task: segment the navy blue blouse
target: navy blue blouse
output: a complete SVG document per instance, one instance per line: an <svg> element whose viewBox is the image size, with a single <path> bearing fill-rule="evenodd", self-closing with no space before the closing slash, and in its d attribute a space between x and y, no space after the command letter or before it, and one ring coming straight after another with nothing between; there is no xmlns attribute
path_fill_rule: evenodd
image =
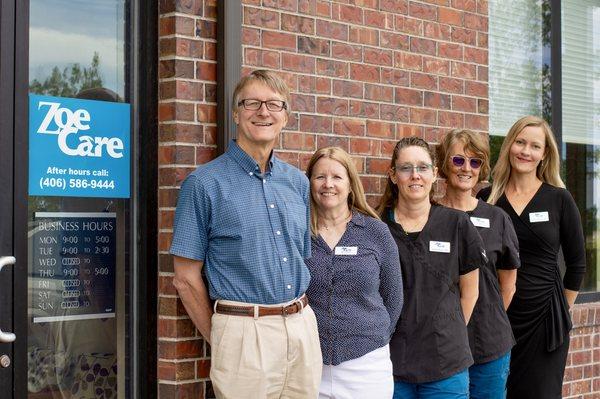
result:
<svg viewBox="0 0 600 399"><path fill-rule="evenodd" d="M312 278L307 293L311 306L316 314L324 365L337 365L345 361L360 357L387 344L402 310L403 300L402 277L397 247L386 225L377 219L354 212L345 232L333 251L320 236L312 236L312 257L306 261Z"/></svg>

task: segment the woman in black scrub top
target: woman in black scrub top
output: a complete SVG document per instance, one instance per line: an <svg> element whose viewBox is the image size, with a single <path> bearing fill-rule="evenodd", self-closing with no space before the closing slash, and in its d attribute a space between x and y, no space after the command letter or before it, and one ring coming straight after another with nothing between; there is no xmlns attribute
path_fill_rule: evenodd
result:
<svg viewBox="0 0 600 399"><path fill-rule="evenodd" d="M433 204L430 200L432 186L437 174L433 152L425 141L416 137L408 137L399 141L393 153L385 191L378 209L390 230L399 250L404 284L404 306L390 345L394 374L394 398L408 399L413 398L468 398L468 368L473 362L468 343L467 324L478 297L478 268L486 265L485 252L481 238L465 213Z"/></svg>
<svg viewBox="0 0 600 399"><path fill-rule="evenodd" d="M512 220L519 240L521 263L517 278L516 293L508 310L508 314L516 341L511 354L511 369L507 384L508 398L531 399L553 399L561 397L563 377L569 345L569 332L572 326L568 310L574 303L585 272L585 250L580 215L573 199L561 179L559 173L559 157L556 142L548 124L543 119L533 116L527 116L520 119L512 126L503 142L497 163L492 173L493 185L479 192L478 196L504 209ZM558 263L559 248L562 247L566 268L565 277L561 279Z"/></svg>
<svg viewBox="0 0 600 399"><path fill-rule="evenodd" d="M475 364L469 368L470 399L503 399L506 395L506 381L509 373L510 353L514 340L510 324L505 310L510 303L514 294L517 270L520 264L518 252L518 241L510 218L503 210L473 197L472 190L479 182L488 178L490 168L489 163L489 144L481 135L469 130L456 129L447 134L438 147L438 161L440 176L446 179L446 195L437 202L442 205L467 212L484 241L488 263L479 269L479 297L468 326L470 348Z"/></svg>

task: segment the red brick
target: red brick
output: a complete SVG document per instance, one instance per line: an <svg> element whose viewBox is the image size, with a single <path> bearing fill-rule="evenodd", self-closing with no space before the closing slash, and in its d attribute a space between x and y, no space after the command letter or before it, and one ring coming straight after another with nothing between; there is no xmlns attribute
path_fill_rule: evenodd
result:
<svg viewBox="0 0 600 399"><path fill-rule="evenodd" d="M280 53L276 51L262 50L255 49L251 48L246 48L246 64L265 68L264 67L276 69L280 69Z"/></svg>
<svg viewBox="0 0 600 399"><path fill-rule="evenodd" d="M341 115L348 115L348 110L349 106L348 104L348 100L340 99L332 97L318 97L317 100L317 104L316 108L318 113L324 114Z"/></svg>
<svg viewBox="0 0 600 399"><path fill-rule="evenodd" d="M488 34L480 32L477 32L477 44L479 47L486 48L488 47Z"/></svg>
<svg viewBox="0 0 600 399"><path fill-rule="evenodd" d="M413 52L426 55L436 55L436 42L432 40L412 37L410 39L410 50ZM444 43L440 43L441 46Z"/></svg>
<svg viewBox="0 0 600 399"><path fill-rule="evenodd" d="M300 115L300 130L305 132L314 133L332 133L332 118L324 116L304 115Z"/></svg>
<svg viewBox="0 0 600 399"><path fill-rule="evenodd" d="M361 181L363 186L366 193L380 193L381 181L382 180L378 177L374 176L360 176Z"/></svg>
<svg viewBox="0 0 600 399"><path fill-rule="evenodd" d="M393 123L370 120L367 120L366 125L366 132L367 136L382 137L386 137L391 138L395 137L395 124Z"/></svg>
<svg viewBox="0 0 600 399"><path fill-rule="evenodd" d="M440 24L435 22L424 22L424 36L429 38L441 40L450 40L451 36L451 30L449 25Z"/></svg>
<svg viewBox="0 0 600 399"><path fill-rule="evenodd" d="M203 42L198 40L192 40L184 38L175 38L175 55L182 57L189 57L197 59L200 59L204 58L204 51Z"/></svg>
<svg viewBox="0 0 600 399"><path fill-rule="evenodd" d="M300 155L297 151L291 152L286 152L276 151L276 156L277 154L278 158L287 163L296 167L299 167L299 155Z"/></svg>
<svg viewBox="0 0 600 399"><path fill-rule="evenodd" d="M296 112L304 112L313 113L315 110L315 97L311 95L304 95L295 93L291 95L291 109Z"/></svg>
<svg viewBox="0 0 600 399"><path fill-rule="evenodd" d="M387 51L380 48L364 48L364 57L363 61L366 63L387 66L393 66L393 54L391 50Z"/></svg>
<svg viewBox="0 0 600 399"><path fill-rule="evenodd" d="M209 359L199 359L201 360L197 360L196 365L197 373L196 378L200 378L204 379L209 377L210 367L211 363Z"/></svg>
<svg viewBox="0 0 600 399"><path fill-rule="evenodd" d="M159 77L162 78L177 77L183 79L194 79L194 62L185 60L161 60L159 63Z"/></svg>
<svg viewBox="0 0 600 399"><path fill-rule="evenodd" d="M588 364L592 362L592 355L590 351L578 351L576 352L572 352L572 364L575 365L583 365Z"/></svg>
<svg viewBox="0 0 600 399"><path fill-rule="evenodd" d="M399 88L395 88L395 102L399 104L403 104L421 106L423 105L423 95L421 91L411 89Z"/></svg>
<svg viewBox="0 0 600 399"><path fill-rule="evenodd" d="M484 32L488 32L488 18L484 16L469 13L465 13L464 18L464 27Z"/></svg>
<svg viewBox="0 0 600 399"><path fill-rule="evenodd" d="M180 381L185 380L191 380L195 378L195 361L185 362L173 362L159 361L157 370L159 379L164 380Z"/></svg>
<svg viewBox="0 0 600 399"><path fill-rule="evenodd" d="M437 7L431 5L416 3L411 1L409 4L409 15L413 17L428 20L435 21L437 18Z"/></svg>
<svg viewBox="0 0 600 399"><path fill-rule="evenodd" d="M407 17L400 15L395 15L394 23L396 31L407 33L414 35L422 35L423 20Z"/></svg>
<svg viewBox="0 0 600 399"><path fill-rule="evenodd" d="M410 76L409 72L402 70L398 69L386 68L381 68L381 83L398 86L409 86Z"/></svg>
<svg viewBox="0 0 600 399"><path fill-rule="evenodd" d="M393 87L384 85L365 84L365 99L370 100L378 101L393 102L394 94Z"/></svg>
<svg viewBox="0 0 600 399"><path fill-rule="evenodd" d="M313 135L302 133L286 132L282 134L283 142L283 148L290 150L298 150L313 151L315 147L315 136Z"/></svg>
<svg viewBox="0 0 600 399"><path fill-rule="evenodd" d="M436 58L423 57L423 72L435 74L440 75L449 75L450 69L450 61Z"/></svg>
<svg viewBox="0 0 600 399"><path fill-rule="evenodd" d="M159 337L176 338L192 338L196 336L196 328L193 323L190 319L167 319L159 318L157 328L157 334Z"/></svg>
<svg viewBox="0 0 600 399"><path fill-rule="evenodd" d="M314 38L313 37L299 36L297 42L298 40L298 52L308 54L325 56L329 56L330 52L330 42L329 40Z"/></svg>
<svg viewBox="0 0 600 399"><path fill-rule="evenodd" d="M264 9L251 7L243 7L244 11L244 24L250 25L273 29L279 29L279 13L272 11Z"/></svg>
<svg viewBox="0 0 600 399"><path fill-rule="evenodd" d="M258 29L246 27L242 27L242 43L246 45L260 46L260 30Z"/></svg>
<svg viewBox="0 0 600 399"><path fill-rule="evenodd" d="M451 128L464 128L464 115L461 113L452 112L444 111L438 111L438 125Z"/></svg>
<svg viewBox="0 0 600 399"><path fill-rule="evenodd" d="M208 42L204 42L204 46L205 50L204 49L205 59L207 60L211 60L216 61L217 57L217 54L216 43Z"/></svg>
<svg viewBox="0 0 600 399"><path fill-rule="evenodd" d="M436 112L435 110L415 108L410 108L410 122L418 124L427 124L432 125L436 124Z"/></svg>
<svg viewBox="0 0 600 399"><path fill-rule="evenodd" d="M349 30L348 25L345 24L322 20L317 20L316 25L316 30L317 36L321 37L334 39L344 41L348 41Z"/></svg>
<svg viewBox="0 0 600 399"><path fill-rule="evenodd" d="M304 17L288 14L281 14L281 29L287 31L306 34L313 35L315 32L315 20L311 18Z"/></svg>
<svg viewBox="0 0 600 399"><path fill-rule="evenodd" d="M332 11L332 17L341 21L348 22L359 25L363 23L363 11L360 7L356 7L348 5L338 4L333 4L333 10L338 9L338 12Z"/></svg>
<svg viewBox="0 0 600 399"><path fill-rule="evenodd" d="M329 0L317 0L315 10L316 15L329 18L331 17L331 1ZM314 2L311 2L303 1L301 4L310 4Z"/></svg>
<svg viewBox="0 0 600 399"><path fill-rule="evenodd" d="M358 43L367 45L376 46L379 44L379 35L377 30L362 27L350 26L349 29L349 41L353 43Z"/></svg>
<svg viewBox="0 0 600 399"><path fill-rule="evenodd" d="M465 94L473 96L483 97L487 98L488 96L488 87L487 83L483 83L470 81L465 81Z"/></svg>
<svg viewBox="0 0 600 399"><path fill-rule="evenodd" d="M433 92L424 92L424 104L426 107L442 109L450 109L450 95Z"/></svg>
<svg viewBox="0 0 600 399"><path fill-rule="evenodd" d="M422 69L422 61L423 57L419 55L410 53L402 52L396 52L395 55L395 67L398 68L421 71Z"/></svg>
<svg viewBox="0 0 600 399"><path fill-rule="evenodd" d="M216 63L200 62L196 62L196 78L201 80L216 81Z"/></svg>
<svg viewBox="0 0 600 399"><path fill-rule="evenodd" d="M375 118L379 118L379 104L377 103L359 101L351 100L350 103L350 115L356 117Z"/></svg>
<svg viewBox="0 0 600 399"><path fill-rule="evenodd" d="M427 89L432 90L437 89L437 78L433 75L426 74L414 72L411 72L411 87L416 88Z"/></svg>
<svg viewBox="0 0 600 399"><path fill-rule="evenodd" d="M477 1L475 0L452 0L452 7L466 11L472 12L476 12L477 10Z"/></svg>
<svg viewBox="0 0 600 399"><path fill-rule="evenodd" d="M459 60L463 60L463 46L459 44L442 42L438 44L438 57L449 58Z"/></svg>
<svg viewBox="0 0 600 399"><path fill-rule="evenodd" d="M393 25L393 19L391 19L391 15L384 12L377 11L373 10L364 10L364 25L367 26L376 27L382 29L390 29Z"/></svg>
<svg viewBox="0 0 600 399"><path fill-rule="evenodd" d="M488 15L488 0L477 0L477 13L485 15Z"/></svg>
<svg viewBox="0 0 600 399"><path fill-rule="evenodd" d="M482 131L488 131L488 117L484 115L479 115L465 114L465 127L470 129Z"/></svg>
<svg viewBox="0 0 600 399"><path fill-rule="evenodd" d="M334 42L331 46L332 57L340 59L347 61L354 61L358 62L362 61L362 47L338 42Z"/></svg>
<svg viewBox="0 0 600 399"><path fill-rule="evenodd" d="M169 141L173 141L190 143L194 143L194 144L203 142L203 126L181 123L173 123L166 125L160 125L159 134L159 138L161 142Z"/></svg>
<svg viewBox="0 0 600 399"><path fill-rule="evenodd" d="M477 112L481 114L488 114L489 112L489 101L484 99L478 99L477 102Z"/></svg>
<svg viewBox="0 0 600 399"><path fill-rule="evenodd" d="M454 27L452 29L452 41L466 44L474 46L477 44L477 32L473 30L466 29L462 28ZM464 52L466 53L467 48ZM465 58L467 58L465 54Z"/></svg>
<svg viewBox="0 0 600 399"><path fill-rule="evenodd" d="M216 106L212 105L202 104L197 105L197 121L199 122L216 123L217 119L216 112Z"/></svg>
<svg viewBox="0 0 600 399"><path fill-rule="evenodd" d="M196 150L196 163L199 165L204 164L212 160L216 157L216 148L208 147L198 147Z"/></svg>
<svg viewBox="0 0 600 399"><path fill-rule="evenodd" d="M352 154L375 155L374 149L375 149L374 143L372 139L352 138L350 141L350 150Z"/></svg>
<svg viewBox="0 0 600 399"><path fill-rule="evenodd" d="M394 50L409 50L409 36L402 34L391 33L393 32L382 31L380 34L380 46L393 49Z"/></svg>
<svg viewBox="0 0 600 399"><path fill-rule="evenodd" d="M282 9L289 11L294 11L294 12L298 10L298 0L263 0L263 6L268 7Z"/></svg>
<svg viewBox="0 0 600 399"><path fill-rule="evenodd" d="M304 56L296 54L282 53L281 58L282 69L292 71L304 73L309 74L315 74L315 61L314 57Z"/></svg>
<svg viewBox="0 0 600 399"><path fill-rule="evenodd" d="M336 118L334 121L334 125L333 130L335 134L340 135L363 136L365 135L365 128L366 124L363 119L356 119Z"/></svg>
<svg viewBox="0 0 600 399"><path fill-rule="evenodd" d="M296 44L297 40L295 35L281 32L262 31L262 45L263 47L281 50L285 50L296 51Z"/></svg>
<svg viewBox="0 0 600 399"><path fill-rule="evenodd" d="M456 77L463 78L467 80L472 80L476 79L477 69L476 65L459 62L453 62L451 66L451 76Z"/></svg>
<svg viewBox="0 0 600 399"><path fill-rule="evenodd" d="M170 164L187 165L195 165L195 147L189 146L180 145L178 146L160 146L158 153L159 163L162 165Z"/></svg>
<svg viewBox="0 0 600 399"><path fill-rule="evenodd" d="M158 308L159 312L158 312L160 316L187 316L185 309L180 299L181 298L175 298L159 297L159 304ZM177 190L167 190L170 191L179 191Z"/></svg>
<svg viewBox="0 0 600 399"><path fill-rule="evenodd" d="M380 82L380 68L373 66L366 65L362 64L350 64L350 78L354 80L366 82Z"/></svg>
<svg viewBox="0 0 600 399"><path fill-rule="evenodd" d="M438 20L439 22L457 26L463 26L463 17L464 13L453 9L440 7L438 11Z"/></svg>
<svg viewBox="0 0 600 399"><path fill-rule="evenodd" d="M370 174L386 174L389 169L390 163L390 159L381 159L367 158L366 163L366 172Z"/></svg>
<svg viewBox="0 0 600 399"><path fill-rule="evenodd" d="M163 398L192 399L191 398L204 398L204 386L203 382L194 382L192 383L188 383L177 385L158 383L158 397Z"/></svg>
<svg viewBox="0 0 600 399"><path fill-rule="evenodd" d="M317 141L317 148L319 148L331 146L335 146L340 147L346 151L348 151L349 147L349 138L345 137L336 136L330 135L326 135L324 136L318 136Z"/></svg>
<svg viewBox="0 0 600 399"><path fill-rule="evenodd" d="M486 65L488 64L488 54L487 50L471 47L465 47L464 52L464 57L465 61L470 62Z"/></svg>
<svg viewBox="0 0 600 399"><path fill-rule="evenodd" d="M398 138L414 136L421 137L423 136L423 127L419 126L411 125L402 125L398 124ZM391 157L392 152L395 147L390 145L387 149L387 154ZM383 153L383 147L382 150Z"/></svg>
<svg viewBox="0 0 600 399"><path fill-rule="evenodd" d="M350 81L334 80L333 83L333 95L343 97L363 98L363 83Z"/></svg>
<svg viewBox="0 0 600 399"><path fill-rule="evenodd" d="M348 64L344 62L337 61L324 59L317 59L316 71L318 75L323 75L341 78L348 78Z"/></svg>
<svg viewBox="0 0 600 399"><path fill-rule="evenodd" d="M409 122L409 109L405 107L395 105L385 104L381 104L380 109L380 118L383 120L388 120L396 122Z"/></svg>
<svg viewBox="0 0 600 399"><path fill-rule="evenodd" d="M215 21L213 21L202 19L196 20L196 36L201 38L208 39L216 39L217 26Z"/></svg>
<svg viewBox="0 0 600 399"><path fill-rule="evenodd" d="M160 1L160 13L178 12L192 14L198 16L202 16L202 12L203 0L189 0L185 1Z"/></svg>
<svg viewBox="0 0 600 399"><path fill-rule="evenodd" d="M408 14L408 0L380 0L379 7L382 11L386 11L399 14Z"/></svg>
<svg viewBox="0 0 600 399"><path fill-rule="evenodd" d="M456 111L470 112L473 113L477 112L477 103L475 98L459 96L452 96L452 109Z"/></svg>

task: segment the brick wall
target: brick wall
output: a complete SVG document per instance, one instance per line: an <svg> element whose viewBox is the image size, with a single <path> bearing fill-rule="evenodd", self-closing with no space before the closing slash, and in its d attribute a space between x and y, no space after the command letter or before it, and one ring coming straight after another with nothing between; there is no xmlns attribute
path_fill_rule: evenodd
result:
<svg viewBox="0 0 600 399"><path fill-rule="evenodd" d="M375 202L384 185L384 173L396 141L404 136L417 135L435 143L449 128L466 127L486 134L488 127L487 0L443 0L421 1L393 0L243 0L243 74L258 67L279 71L291 87L293 115L277 146L278 156L303 169L314 150L325 145L339 145L353 154L371 204ZM159 119L159 287L158 362L159 396L163 398L211 398L212 390L208 379L210 349L195 330L172 286L173 268L168 251L178 187L185 176L198 165L214 159L216 146L216 0L160 0ZM575 327L566 376L564 395L573 398L600 398L600 306L577 306L574 312Z"/></svg>
<svg viewBox="0 0 600 399"><path fill-rule="evenodd" d="M215 157L216 143L216 0L160 0L159 39L159 235L158 240L159 262L159 281L158 360L159 398L203 398L212 396L208 375L210 366L208 345L204 342L187 316L172 284L173 270L172 259L168 254L178 187L187 174L199 164L204 163Z"/></svg>

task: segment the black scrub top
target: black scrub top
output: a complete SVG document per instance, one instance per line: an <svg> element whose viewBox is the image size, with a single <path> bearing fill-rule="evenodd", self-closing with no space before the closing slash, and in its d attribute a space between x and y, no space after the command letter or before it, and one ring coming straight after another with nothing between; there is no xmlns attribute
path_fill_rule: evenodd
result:
<svg viewBox="0 0 600 399"><path fill-rule="evenodd" d="M510 323L504 307L498 281L497 269L509 270L518 268L520 264L518 249L518 240L512 222L507 214L501 209L486 203L480 199L475 209L467 213L483 240L488 260L485 266L480 268L479 279L479 297L468 326L469 340L471 351L475 364L480 364L497 359L508 352L515 343Z"/></svg>
<svg viewBox="0 0 600 399"><path fill-rule="evenodd" d="M496 205L506 211L512 221L518 238L522 265L517 275L517 288L509 309L508 314L517 343L527 341L540 325L544 324L546 339L545 343L547 351L553 351L561 346L572 326L565 295L564 288L578 291L584 276L586 264L584 240L580 214L571 195L567 190L543 183L519 216L503 193ZM566 272L562 280L558 264L559 250L562 247L566 267ZM490 193L490 187L481 190L476 197L487 199Z"/></svg>
<svg viewBox="0 0 600 399"><path fill-rule="evenodd" d="M410 383L424 383L440 380L453 375L470 366L473 362L469 347L467 330L460 302L459 280L460 276L485 265L486 259L483 242L476 229L465 212L436 205L432 205L427 223L416 239L411 238L394 219L392 210L388 209L384 212L383 219L387 224L398 247L403 275L404 291L404 306L390 343L391 357L395 379Z"/></svg>

